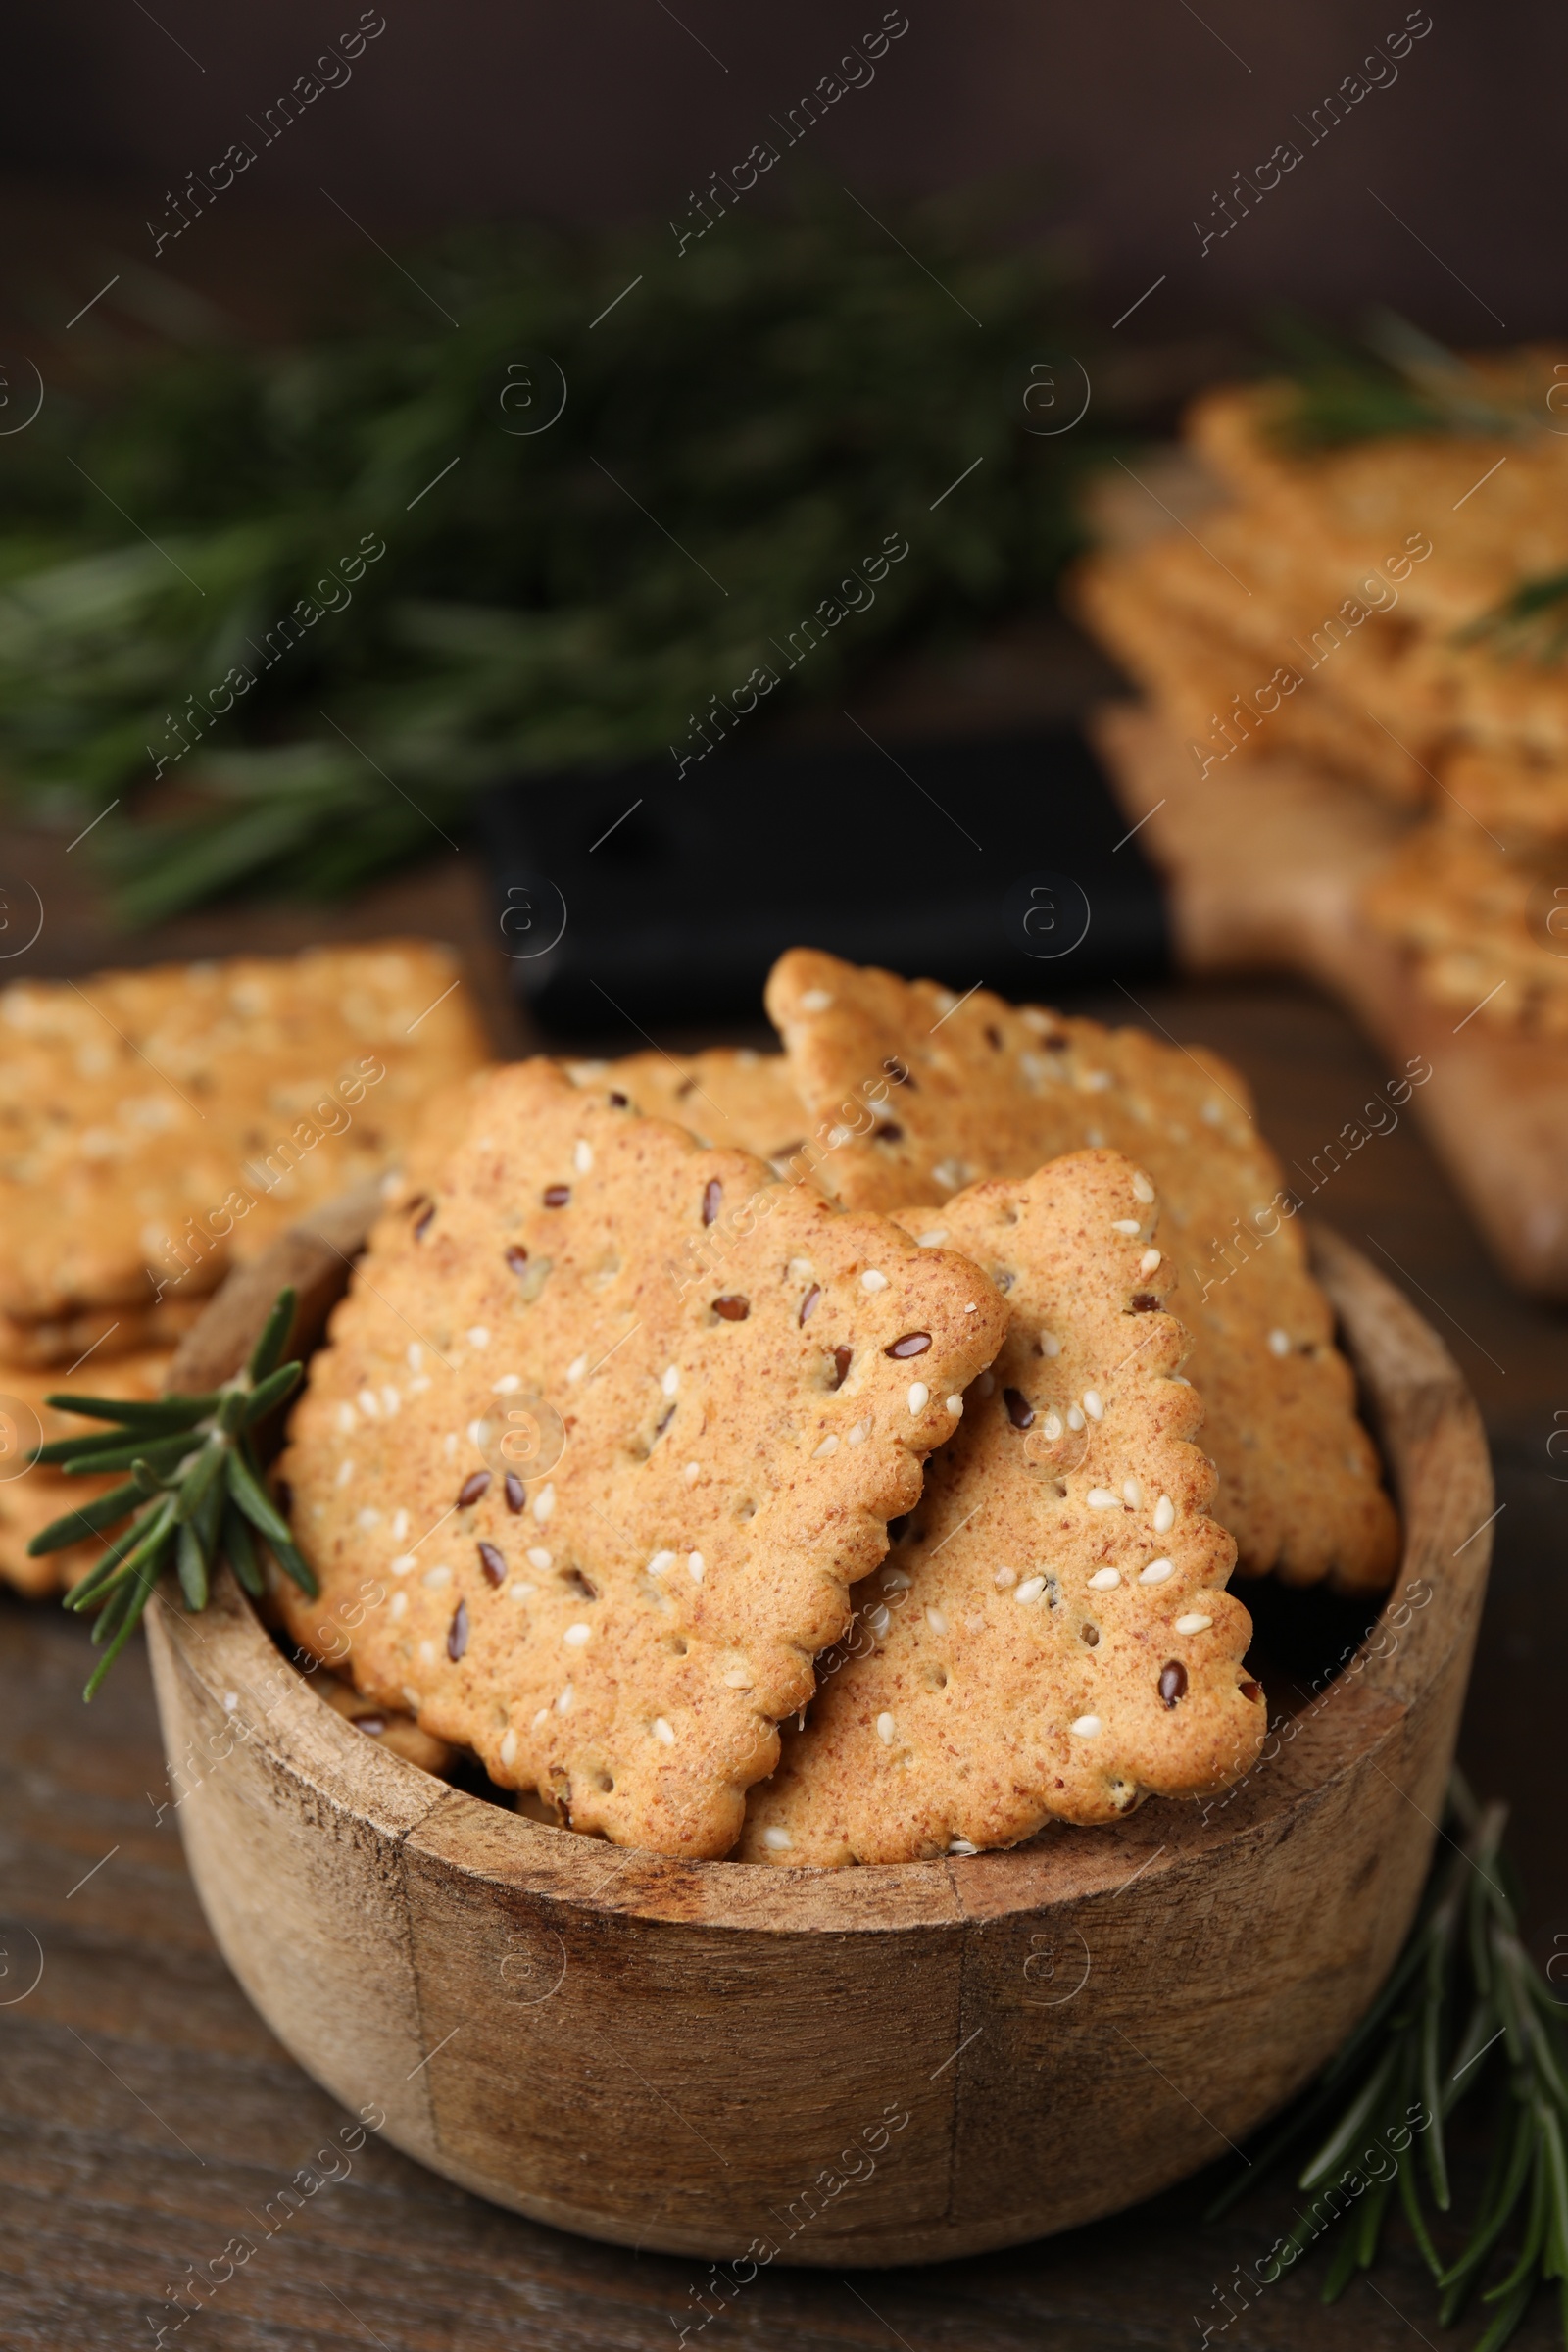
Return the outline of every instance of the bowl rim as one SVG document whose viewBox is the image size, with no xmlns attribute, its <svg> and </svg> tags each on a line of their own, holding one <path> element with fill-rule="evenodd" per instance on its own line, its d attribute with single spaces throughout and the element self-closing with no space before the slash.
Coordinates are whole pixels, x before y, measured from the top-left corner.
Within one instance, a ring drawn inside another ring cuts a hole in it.
<svg viewBox="0 0 1568 2352">
<path fill-rule="evenodd" d="M 1404 1522 L 1401 1565 L 1363 1642 L 1300 1712 L 1274 1725 L 1259 1764 L 1214 1800 L 1150 1800 L 1125 1821 L 1093 1830 L 1053 1822 L 1024 1844 L 981 1854 L 836 1870 L 663 1856 L 550 1826 L 436 1779 L 354 1731 L 283 1653 L 225 1569 L 204 1613 L 190 1615 L 169 1589 L 157 1594 L 158 1632 L 241 1738 L 334 1806 L 395 1837 L 435 1832 L 457 1869 L 542 1896 L 633 1917 L 661 1917 L 771 1936 L 947 1923 L 958 1916 L 1006 1917 L 1119 1890 L 1140 1876 L 1195 1866 L 1237 1838 L 1283 1839 L 1298 1807 L 1313 1803 L 1469 1652 L 1490 1560 L 1491 1474 L 1480 1418 L 1448 1351 L 1399 1291 L 1330 1227 L 1307 1227 L 1313 1270 L 1329 1294 Z M 291 1280 L 302 1298 L 295 1343 L 311 1352 L 381 1203 L 380 1186 L 362 1187 L 291 1230 L 216 1293 L 171 1365 L 168 1386 L 210 1386 L 238 1368 L 277 1290 Z"/>
</svg>

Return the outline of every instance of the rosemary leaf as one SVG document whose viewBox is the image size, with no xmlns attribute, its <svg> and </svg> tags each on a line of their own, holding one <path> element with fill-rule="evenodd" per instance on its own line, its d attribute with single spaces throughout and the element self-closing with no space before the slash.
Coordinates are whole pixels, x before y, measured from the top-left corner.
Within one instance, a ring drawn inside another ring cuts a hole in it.
<svg viewBox="0 0 1568 2352">
<path fill-rule="evenodd" d="M 216 1395 L 152 1400 L 123 1400 L 79 1396 L 67 1393 L 53 1393 L 44 1397 L 48 1405 L 85 1417 L 121 1424 L 126 1428 L 154 1435 L 192 1428 L 196 1422 L 217 1409 L 220 1397 Z"/>
<path fill-rule="evenodd" d="M 111 1525 L 143 1498 L 142 1489 L 133 1482 L 120 1486 L 57 1518 L 32 1538 L 27 1546 L 28 1556 L 36 1557 L 69 1545 Z"/>
<path fill-rule="evenodd" d="M 253 1426 L 278 1405 L 295 1388 L 303 1376 L 303 1364 L 295 1361 L 281 1365 L 260 1380 L 245 1404 L 241 1418 L 241 1425 L 247 1428 Z"/>
<path fill-rule="evenodd" d="M 1420 2087 L 1430 2121 L 1424 2136 L 1424 2151 L 1434 2198 L 1440 2210 L 1447 2211 L 1451 2197 L 1444 2134 L 1445 2098 L 1440 2066 L 1440 2038 L 1446 2024 L 1446 1984 L 1454 1913 L 1447 1913 L 1443 1937 L 1434 1936 L 1429 1945 L 1423 2004 L 1421 2008 L 1418 2063 Z M 1434 2271 L 1442 2267 L 1434 2261 Z"/>
<path fill-rule="evenodd" d="M 1499 2282 L 1484 2292 L 1482 2299 L 1489 2304 L 1509 2298 L 1520 2286 L 1531 2282 L 1545 2233 L 1547 2214 L 1547 2180 L 1537 2117 L 1532 2153 L 1531 2189 L 1525 2238 L 1513 2268 Z"/>
<path fill-rule="evenodd" d="M 188 1607 L 195 1612 L 206 1607 L 209 1594 L 208 1566 L 194 1529 L 188 1521 L 179 1525 L 177 1537 L 177 1568 L 180 1587 Z"/>
<path fill-rule="evenodd" d="M 247 1368 L 247 1376 L 254 1389 L 266 1383 L 279 1364 L 292 1326 L 297 1302 L 295 1290 L 290 1287 L 281 1291 L 255 1344 Z"/>
<path fill-rule="evenodd" d="M 1440 2280 L 1443 2268 L 1441 2257 L 1432 2239 L 1420 2203 L 1417 2182 L 1417 2167 L 1413 2160 L 1400 2163 L 1398 2176 L 1401 2203 L 1422 2256 L 1435 2280 Z"/>
<path fill-rule="evenodd" d="M 274 1547 L 280 1543 L 291 1546 L 290 1531 L 249 1467 L 237 1452 L 232 1451 L 227 1456 L 229 1493 L 241 1511 Z"/>
<path fill-rule="evenodd" d="M 151 1597 L 157 1579 L 159 1563 L 153 1560 L 144 1568 L 104 1655 L 83 1690 L 84 1700 L 90 1701 L 100 1688 L 139 1622 Z"/>
<path fill-rule="evenodd" d="M 210 1490 L 222 1480 L 229 1449 L 214 1438 L 209 1438 L 198 1458 L 181 1482 L 175 1508 L 176 1519 L 183 1523 L 196 1518 Z"/>
<path fill-rule="evenodd" d="M 1342 2296 L 1357 2270 L 1363 2267 L 1360 2252 L 1360 2228 L 1344 2231 L 1334 2254 L 1322 2290 L 1322 2299 L 1325 2304 L 1336 2302 Z M 1369 2210 L 1371 2203 L 1370 2196 L 1366 2202 Z M 1363 2214 L 1362 2228 L 1367 2217 Z"/>
<path fill-rule="evenodd" d="M 134 1521 L 111 1542 L 87 1573 L 73 1586 L 65 1596 L 63 1606 L 75 1613 L 80 1613 L 99 1604 L 114 1573 L 142 1543 L 147 1533 L 147 1522 L 145 1518 Z"/>
<path fill-rule="evenodd" d="M 243 1590 L 253 1598 L 260 1599 L 265 1592 L 265 1582 L 249 1521 L 230 1503 L 225 1503 L 221 1525 L 223 1550 Z"/>
<path fill-rule="evenodd" d="M 213 1573 L 226 1553 L 242 1589 L 259 1600 L 267 1589 L 251 1525 L 264 1531 L 281 1568 L 310 1594 L 318 1590 L 314 1575 L 291 1542 L 286 1524 L 267 1496 L 248 1427 L 278 1406 L 299 1382 L 303 1366 L 272 1362 L 258 1379 L 248 1372 L 217 1394 L 164 1398 L 150 1424 L 127 1424 L 54 1451 L 69 1471 L 102 1471 L 130 1464 L 132 1479 L 57 1521 L 32 1540 L 33 1552 L 56 1549 L 135 1511 L 131 1523 L 110 1542 L 84 1577 L 64 1597 L 64 1606 L 75 1613 L 94 1612 L 93 1642 L 106 1651 L 84 1693 L 92 1697 L 139 1620 L 162 1572 L 172 1564 L 186 1604 L 194 1613 L 208 1605 Z M 294 1294 L 284 1290 L 275 1302 L 252 1358 L 253 1365 L 276 1354 L 293 1323 Z M 51 1400 L 67 1411 L 87 1411 L 110 1400 L 78 1399 L 66 1393 Z"/>
<path fill-rule="evenodd" d="M 1399 2063 L 1400 2053 L 1397 2044 L 1387 2051 L 1360 2094 L 1353 2100 L 1330 2137 L 1298 2176 L 1298 2186 L 1308 2190 L 1321 2185 L 1339 2167 L 1379 2106 Z"/>
<path fill-rule="evenodd" d="M 1528 2109 L 1518 2110 L 1511 2143 L 1498 2132 L 1493 2169 L 1493 2181 L 1483 2196 L 1481 2213 L 1470 2242 L 1464 2253 L 1439 2277 L 1438 2284 L 1446 2294 L 1440 2316 L 1443 2325 L 1451 2324 L 1469 2290 L 1469 2283 L 1485 2263 L 1511 2216 L 1528 2181 L 1534 2145 L 1533 2120 Z"/>
<path fill-rule="evenodd" d="M 89 1452 L 72 1452 L 59 1459 L 65 1476 L 93 1475 L 133 1468 L 137 1461 L 143 1461 L 157 1474 L 174 1469 L 194 1448 L 190 1432 L 182 1432 L 170 1439 L 150 1443 L 138 1438 L 125 1443 L 113 1443 Z M 49 1447 L 38 1457 L 48 1459 L 55 1449 Z"/>
<path fill-rule="evenodd" d="M 1532 2282 L 1526 2279 L 1514 2292 L 1508 2303 L 1494 2319 L 1475 2346 L 1474 2352 L 1499 2352 L 1515 2332 L 1527 2310 L 1533 2294 Z"/>
</svg>

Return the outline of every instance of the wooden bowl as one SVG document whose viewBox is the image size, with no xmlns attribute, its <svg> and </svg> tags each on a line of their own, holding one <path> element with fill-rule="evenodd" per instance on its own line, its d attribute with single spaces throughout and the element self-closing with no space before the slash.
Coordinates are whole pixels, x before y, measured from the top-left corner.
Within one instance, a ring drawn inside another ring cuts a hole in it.
<svg viewBox="0 0 1568 2352">
<path fill-rule="evenodd" d="M 158 1698 L 190 1866 L 216 1938 L 258 2009 L 304 2068 L 352 2109 L 377 2101 L 396 2144 L 459 2183 L 531 2217 L 592 2236 L 706 2258 L 853 2266 L 939 2260 L 1020 2242 L 1125 2207 L 1221 2156 L 1304 2082 L 1367 2006 L 1408 1930 L 1440 1815 L 1485 1584 L 1492 1485 L 1480 1422 L 1453 1364 L 1429 1327 L 1359 1255 L 1325 1230 L 1314 1248 L 1405 1515 L 1406 1556 L 1391 1602 L 1349 1666 L 1287 1719 L 1243 1786 L 1206 1805 L 1153 1801 L 1113 1829 L 1052 1828 L 1027 1846 L 978 1857 L 823 1873 L 663 1859 L 547 1827 L 426 1776 L 348 1726 L 284 1660 L 227 1575 L 201 1616 L 164 1597 L 148 1615 Z M 280 1282 L 296 1281 L 307 1347 L 347 1279 L 371 1204 L 349 1200 L 232 1279 L 185 1344 L 171 1385 L 205 1387 L 235 1369 Z"/>
</svg>

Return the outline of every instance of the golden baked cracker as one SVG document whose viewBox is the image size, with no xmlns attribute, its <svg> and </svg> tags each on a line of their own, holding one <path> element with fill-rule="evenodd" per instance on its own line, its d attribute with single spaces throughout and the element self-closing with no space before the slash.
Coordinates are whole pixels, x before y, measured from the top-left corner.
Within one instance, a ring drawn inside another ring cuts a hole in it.
<svg viewBox="0 0 1568 2352">
<path fill-rule="evenodd" d="M 448 952 L 425 942 L 403 941 L 312 951 L 299 956 L 106 973 L 81 982 L 17 982 L 0 992 L 0 1309 L 17 1322 L 60 1321 L 92 1306 L 148 1308 L 171 1298 L 183 1302 L 212 1289 L 232 1260 L 253 1256 L 300 1214 L 395 1160 L 430 1089 L 483 1058 L 482 1044 Z"/>
<path fill-rule="evenodd" d="M 1568 742 L 1560 753 L 1544 753 L 1518 745 L 1457 746 L 1443 759 L 1439 771 L 1446 794 L 1436 812 L 1451 826 L 1468 824 L 1494 837 L 1491 846 L 1510 852 L 1568 846 Z"/>
<path fill-rule="evenodd" d="M 1553 1037 L 1568 1035 L 1568 852 L 1502 855 L 1461 816 L 1420 826 L 1397 848 L 1362 895 L 1362 911 L 1372 927 L 1414 955 L 1422 987 L 1437 1002 L 1459 1008 L 1487 1027 Z"/>
<path fill-rule="evenodd" d="M 1176 1377 L 1188 1337 L 1161 1305 L 1173 1269 L 1152 1246 L 1157 1216 L 1153 1184 L 1117 1152 L 1067 1154 L 1025 1181 L 977 1184 L 940 1209 L 900 1218 L 917 1236 L 925 1213 L 1004 1291 L 1009 1328 L 997 1361 L 966 1393 L 962 1423 L 928 1465 L 924 1495 L 880 1570 L 858 1588 L 855 1637 L 824 1660 L 805 1730 L 785 1733 L 779 1771 L 751 1794 L 739 1859 L 815 1865 L 904 1861 L 1017 1843 L 1054 1818 L 1087 1825 L 1116 1819 L 1151 1794 L 1187 1796 L 1225 1788 L 1254 1761 L 1266 1727 L 1260 1688 L 1244 1673 L 1251 1620 L 1225 1590 L 1235 1544 L 1209 1515 L 1215 1474 L 1193 1439 L 1203 1414 L 1197 1391 Z"/>
<path fill-rule="evenodd" d="M 1457 746 L 1516 763 L 1559 772 L 1568 760 L 1568 664 L 1539 658 L 1506 635 L 1491 635 L 1446 649 L 1455 676 L 1453 733 Z M 1557 836 L 1562 832 L 1560 798 L 1544 829 Z"/>
<path fill-rule="evenodd" d="M 205 1302 L 199 1299 L 179 1300 L 168 1298 L 149 1308 L 91 1308 L 55 1320 L 25 1322 L 0 1313 L 0 1386 L 4 1385 L 5 1367 L 55 1368 L 53 1386 L 62 1386 L 65 1373 L 89 1356 L 95 1368 L 122 1356 L 157 1350 L 171 1351 L 193 1326 Z"/>
<path fill-rule="evenodd" d="M 1271 383 L 1205 393 L 1186 416 L 1183 435 L 1212 468 L 1256 507 L 1278 536 L 1298 550 L 1302 561 L 1353 567 L 1383 564 L 1411 538 L 1424 539 L 1432 549 L 1399 577 L 1402 616 L 1443 632 L 1463 626 L 1502 600 L 1521 578 L 1568 568 L 1568 439 L 1551 430 L 1544 401 L 1560 354 L 1524 350 L 1505 355 L 1491 380 L 1544 428 L 1533 436 L 1447 432 L 1382 436 L 1333 449 L 1292 451 L 1274 437 L 1294 399 L 1290 386 Z"/>
<path fill-rule="evenodd" d="M 382 1706 L 338 1678 L 323 1672 L 318 1677 L 317 1690 L 332 1710 L 367 1736 L 405 1760 L 438 1777 L 451 1773 L 457 1753 L 449 1743 L 428 1735 L 406 1710 Z"/>
<path fill-rule="evenodd" d="M 57 1517 L 122 1483 L 124 1474 L 69 1478 L 55 1465 L 36 1464 L 16 1475 L 0 1475 L 0 1577 L 32 1597 L 73 1586 L 98 1559 L 113 1529 L 40 1557 L 28 1557 L 26 1544 Z M 0 1472 L 13 1472 L 18 1457 L 35 1446 L 74 1435 L 86 1440 L 104 1435 L 104 1426 L 46 1404 L 45 1396 L 64 1388 L 60 1372 L 0 1365 Z M 95 1356 L 89 1381 L 85 1374 L 74 1386 L 101 1397 L 152 1399 L 160 1396 L 173 1349 L 166 1347 L 105 1361 Z"/>
<path fill-rule="evenodd" d="M 577 1083 L 601 1084 L 625 1094 L 633 1106 L 649 1115 L 669 1119 L 691 1131 L 703 1145 L 743 1150 L 763 1160 L 789 1162 L 806 1138 L 805 1114 L 781 1054 L 716 1047 L 691 1055 L 674 1055 L 654 1050 L 610 1062 L 566 1063 L 567 1074 Z"/>
<path fill-rule="evenodd" d="M 1398 1530 L 1370 1441 L 1355 1418 L 1353 1375 L 1334 1346 L 1332 1309 L 1309 1272 L 1279 1166 L 1256 1130 L 1245 1082 L 1216 1056 L 1036 1007 L 1013 1008 L 982 989 L 961 1000 L 929 981 L 909 982 L 812 951 L 793 950 L 773 968 L 766 994 L 802 1100 L 819 1119 L 837 1120 L 819 1156 L 818 1180 L 851 1206 L 896 1210 L 995 1176 L 1025 1177 L 1050 1159 L 1086 1147 L 1118 1149 L 1152 1175 L 1165 1206 L 1167 1249 L 1182 1274 L 1178 1306 L 1193 1337 L 1192 1375 L 1207 1405 L 1204 1442 L 1220 1472 L 1216 1515 L 1237 1539 L 1242 1571 L 1359 1590 L 1385 1587 L 1398 1562 Z"/>
<path fill-rule="evenodd" d="M 788 1161 L 804 1140 L 805 1114 L 789 1081 L 787 1065 L 781 1054 L 721 1047 L 683 1056 L 655 1050 L 613 1060 L 564 1060 L 559 1064 L 573 1084 L 621 1096 L 632 1108 L 684 1126 L 701 1144 L 743 1150 L 761 1159 Z M 466 1131 L 470 1103 L 498 1065 L 486 1065 L 430 1097 L 403 1163 L 405 1196 L 426 1190 L 437 1178 L 457 1140 Z"/>
<path fill-rule="evenodd" d="M 1167 710 L 1179 732 L 1205 757 L 1230 763 L 1295 751 L 1400 804 L 1419 804 L 1435 790 L 1429 768 L 1453 700 L 1453 680 L 1429 662 L 1414 671 L 1408 639 L 1370 600 L 1394 594 L 1388 583 L 1369 587 L 1345 567 L 1298 581 L 1280 580 L 1223 516 L 1204 522 L 1204 547 L 1171 535 L 1129 554 L 1101 555 L 1076 568 L 1068 593 L 1084 622 Z"/>
<path fill-rule="evenodd" d="M 1000 1298 L 964 1258 L 925 1250 L 882 1218 L 840 1212 L 809 1185 L 784 1183 L 749 1154 L 701 1149 L 686 1132 L 581 1088 L 541 1059 L 498 1071 L 429 1200 L 383 1217 L 311 1371 L 281 1466 L 298 1544 L 321 1582 L 318 1602 L 285 1591 L 279 1602 L 297 1641 L 347 1664 L 363 1692 L 410 1710 L 434 1737 L 474 1748 L 498 1783 L 539 1788 L 574 1827 L 674 1854 L 722 1854 L 739 1835 L 746 1787 L 776 1761 L 776 1721 L 810 1697 L 813 1654 L 843 1633 L 850 1586 L 883 1555 L 887 1522 L 918 1498 L 923 1457 L 954 1426 L 963 1387 L 997 1350 L 1006 1320 Z"/>
<path fill-rule="evenodd" d="M 474 1104 L 502 1065 L 487 1060 L 428 1095 L 420 1106 L 411 1135 L 402 1152 L 397 1184 L 389 1189 L 388 1198 L 410 1202 L 416 1197 L 428 1198 L 446 1162 L 466 1133 Z"/>
</svg>

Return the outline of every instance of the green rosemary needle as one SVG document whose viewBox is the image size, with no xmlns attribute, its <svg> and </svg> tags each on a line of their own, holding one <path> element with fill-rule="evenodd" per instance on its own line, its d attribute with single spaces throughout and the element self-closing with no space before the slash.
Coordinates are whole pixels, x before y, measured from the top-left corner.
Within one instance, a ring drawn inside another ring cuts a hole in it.
<svg viewBox="0 0 1568 2352">
<path fill-rule="evenodd" d="M 1330 2303 L 1377 2260 L 1386 2214 L 1396 2195 L 1441 2297 L 1440 2321 L 1450 2326 L 1477 2288 L 1491 2319 L 1474 2352 L 1501 2352 L 1542 2283 L 1558 2283 L 1564 2340 L 1568 2345 L 1568 2045 L 1562 2008 L 1521 1940 L 1509 1867 L 1500 1850 L 1506 1807 L 1479 1805 L 1456 1771 L 1450 1785 L 1445 1853 L 1434 1866 L 1413 1929 L 1383 1990 L 1299 2107 L 1208 2210 L 1211 2219 L 1227 2209 L 1290 2149 L 1329 2127 L 1296 2180 L 1312 2200 L 1296 2229 L 1272 2250 L 1275 2278 L 1319 2236 L 1336 2236 L 1322 2298 Z M 1489 2174 L 1456 2254 L 1446 2258 L 1436 2238 L 1453 2205 L 1444 2128 L 1457 2106 L 1505 2066 L 1496 2089 Z M 1481 2282 L 1493 2264 L 1507 2263 L 1491 2284 Z"/>
<path fill-rule="evenodd" d="M 1544 666 L 1559 662 L 1568 646 L 1568 569 L 1526 578 L 1505 598 L 1460 632 L 1459 644 L 1487 640 L 1500 656 L 1531 656 Z"/>
<path fill-rule="evenodd" d="M 134 1514 L 63 1601 L 68 1610 L 97 1613 L 91 1640 L 105 1650 L 82 1694 L 91 1700 L 133 1632 L 165 1568 L 173 1565 L 188 1608 L 206 1607 L 214 1569 L 225 1557 L 243 1588 L 255 1598 L 265 1591 L 263 1569 L 253 1531 L 258 1531 L 280 1567 L 311 1596 L 319 1589 L 263 1484 L 252 1433 L 291 1394 L 304 1373 L 301 1361 L 278 1362 L 292 1325 L 296 1293 L 281 1290 L 242 1375 L 202 1396 L 173 1393 L 149 1402 L 57 1394 L 46 1400 L 57 1408 L 111 1425 L 103 1434 L 67 1437 L 40 1447 L 34 1458 L 75 1476 L 129 1470 L 130 1479 L 51 1522 L 27 1545 L 33 1557 L 58 1550 Z"/>
<path fill-rule="evenodd" d="M 1284 447 L 1300 451 L 1334 449 L 1383 437 L 1416 434 L 1464 434 L 1528 439 L 1542 427 L 1524 400 L 1498 394 L 1465 360 L 1395 313 L 1375 311 L 1358 339 L 1341 338 L 1295 313 L 1276 311 L 1270 322 L 1270 339 L 1281 355 L 1292 395 L 1277 413 L 1274 432 Z"/>
</svg>

